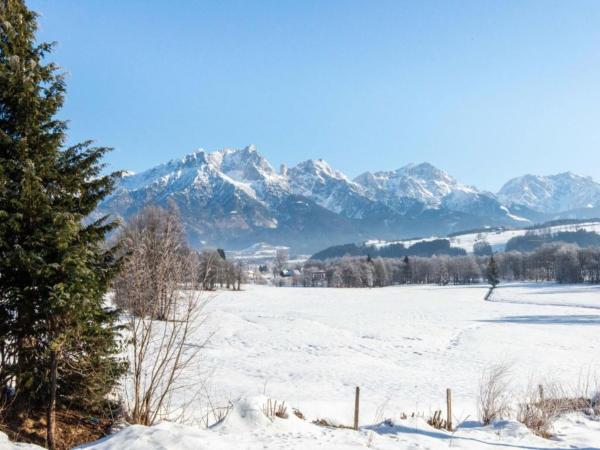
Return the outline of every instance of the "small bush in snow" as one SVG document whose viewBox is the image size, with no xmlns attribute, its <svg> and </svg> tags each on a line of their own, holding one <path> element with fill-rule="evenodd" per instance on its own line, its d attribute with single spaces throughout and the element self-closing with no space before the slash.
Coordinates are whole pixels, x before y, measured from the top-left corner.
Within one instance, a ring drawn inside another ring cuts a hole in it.
<svg viewBox="0 0 600 450">
<path fill-rule="evenodd" d="M 434 412 L 433 416 L 428 419 L 427 423 L 434 428 L 439 429 L 446 429 L 448 428 L 447 423 L 447 421 L 442 418 L 442 412 L 443 411 L 439 410 Z"/>
<path fill-rule="evenodd" d="M 279 403 L 277 401 L 273 401 L 269 398 L 263 406 L 262 410 L 266 417 L 272 420 L 276 417 L 284 419 L 288 419 L 287 408 L 285 402 Z"/>
<path fill-rule="evenodd" d="M 491 367 L 484 372 L 480 381 L 478 405 L 480 420 L 486 425 L 507 416 L 510 411 L 508 394 L 509 384 L 509 367 L 504 364 L 499 364 Z"/>
</svg>

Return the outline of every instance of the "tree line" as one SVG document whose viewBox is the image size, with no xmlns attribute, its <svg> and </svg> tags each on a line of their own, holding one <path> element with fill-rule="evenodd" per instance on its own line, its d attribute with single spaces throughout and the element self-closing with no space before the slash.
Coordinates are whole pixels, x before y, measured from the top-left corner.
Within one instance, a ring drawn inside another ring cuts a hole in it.
<svg viewBox="0 0 600 450">
<path fill-rule="evenodd" d="M 435 239 L 431 240 L 423 240 L 415 243 L 407 247 L 402 243 L 395 243 L 389 244 L 379 247 L 372 245 L 345 244 L 333 246 L 318 252 L 310 258 L 314 260 L 323 260 L 345 256 L 365 256 L 389 258 L 398 258 L 406 256 L 419 256 L 424 257 L 436 255 L 449 255 L 453 256 L 466 255 L 466 251 L 459 247 L 453 247 L 448 239 Z"/>
<path fill-rule="evenodd" d="M 510 251 L 531 252 L 546 244 L 555 243 L 568 243 L 575 244 L 580 247 L 600 247 L 600 234 L 582 229 L 575 231 L 566 231 L 554 233 L 541 233 L 530 231 L 524 235 L 511 238 L 506 244 L 505 251 Z"/>
<path fill-rule="evenodd" d="M 308 260 L 294 277 L 292 284 L 298 286 L 309 286 L 324 285 L 330 287 L 378 287 L 401 284 L 473 284 L 487 281 L 491 255 L 461 255 L 460 256 L 438 255 L 430 257 L 408 256 L 396 258 L 346 256 L 339 258 L 331 258 L 324 261 Z M 600 247 L 581 248 L 575 245 L 562 243 L 544 244 L 533 252 L 523 252 L 513 251 L 496 253 L 493 257 L 499 279 L 503 281 L 556 281 L 560 283 L 600 283 Z M 324 283 L 313 274 L 324 273 Z"/>
</svg>

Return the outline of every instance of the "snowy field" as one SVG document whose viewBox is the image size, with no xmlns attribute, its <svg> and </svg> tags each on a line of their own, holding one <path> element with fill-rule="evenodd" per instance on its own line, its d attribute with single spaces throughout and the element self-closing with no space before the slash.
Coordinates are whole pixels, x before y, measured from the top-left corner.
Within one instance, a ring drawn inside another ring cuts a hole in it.
<svg viewBox="0 0 600 450">
<path fill-rule="evenodd" d="M 600 449 L 600 423 L 580 414 L 572 414 L 557 421 L 553 441 L 534 436 L 520 424 L 511 420 L 484 427 L 476 425 L 479 378 L 485 369 L 498 362 L 510 364 L 512 377 L 511 394 L 517 402 L 525 388 L 532 383 L 559 383 L 570 388 L 600 371 L 600 286 L 564 286 L 553 284 L 515 284 L 498 287 L 491 302 L 484 302 L 485 286 L 458 287 L 410 286 L 369 289 L 284 288 L 248 286 L 241 292 L 222 292 L 215 295 L 207 307 L 208 318 L 197 341 L 211 331 L 215 333 L 203 356 L 197 382 L 180 394 L 180 400 L 191 400 L 188 415 L 199 417 L 205 412 L 205 398 L 194 399 L 202 378 L 211 373 L 203 391 L 210 393 L 212 401 L 221 405 L 231 400 L 235 407 L 225 422 L 207 431 L 194 425 L 163 424 L 152 428 L 129 427 L 114 436 L 83 448 L 98 449 L 339 449 L 362 448 L 397 449 L 530 449 L 571 448 Z M 454 433 L 431 429 L 421 418 L 401 420 L 401 413 L 421 413 L 428 417 L 436 409 L 445 409 L 445 388 L 453 390 L 454 424 L 465 423 Z M 309 420 L 291 418 L 268 420 L 260 410 L 268 397 L 300 410 Z M 360 431 L 318 427 L 310 421 L 324 417 L 333 423 L 352 425 L 354 386 L 361 386 Z M 390 418 L 388 425 L 377 425 Z"/>
<path fill-rule="evenodd" d="M 600 363 L 600 286 L 519 285 L 498 288 L 494 297 L 499 302 L 483 302 L 486 286 L 460 287 L 419 286 L 376 289 L 345 289 L 249 287 L 243 292 L 220 293 L 211 303 L 209 327 L 214 327 L 215 334 L 204 362 L 214 368 L 213 385 L 219 397 L 233 398 L 251 394 L 264 394 L 291 403 L 310 417 L 330 417 L 349 425 L 352 421 L 353 388 L 360 385 L 363 395 L 363 420 L 369 424 L 379 406 L 386 404 L 386 415 L 393 416 L 403 412 L 422 411 L 429 412 L 442 406 L 446 387 L 454 389 L 456 417 L 474 417 L 477 387 L 482 370 L 500 361 L 513 365 L 514 378 L 524 383 L 553 374 L 560 381 L 572 381 L 593 364 Z M 577 307 L 562 306 L 576 303 Z"/>
</svg>

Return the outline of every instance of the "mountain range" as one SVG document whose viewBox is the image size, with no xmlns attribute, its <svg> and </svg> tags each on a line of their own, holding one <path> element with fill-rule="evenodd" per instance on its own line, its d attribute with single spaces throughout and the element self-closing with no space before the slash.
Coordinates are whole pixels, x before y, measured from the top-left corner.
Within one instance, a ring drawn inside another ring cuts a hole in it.
<svg viewBox="0 0 600 450">
<path fill-rule="evenodd" d="M 125 220 L 147 204 L 177 204 L 191 244 L 196 247 L 222 247 L 228 249 L 240 249 L 257 242 L 290 246 L 294 252 L 311 252 L 330 245 L 374 239 L 397 239 L 427 235 L 443 235 L 461 230 L 490 226 L 521 227 L 542 221 L 563 218 L 600 217 L 600 185 L 590 178 L 567 173 L 550 176 L 527 175 L 508 181 L 496 195 L 462 183 L 429 163 L 411 164 L 396 170 L 364 173 L 353 179 L 334 169 L 321 159 L 304 161 L 289 169 L 283 165 L 277 172 L 253 145 L 241 149 L 228 149 L 212 152 L 200 150 L 137 174 L 125 173 L 119 181 L 114 192 L 100 204 L 96 214 L 113 214 Z"/>
</svg>

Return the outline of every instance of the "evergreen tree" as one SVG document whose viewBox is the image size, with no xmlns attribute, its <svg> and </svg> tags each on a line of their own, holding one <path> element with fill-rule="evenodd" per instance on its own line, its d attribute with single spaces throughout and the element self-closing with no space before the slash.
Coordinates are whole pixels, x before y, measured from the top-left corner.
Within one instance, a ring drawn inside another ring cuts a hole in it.
<svg viewBox="0 0 600 450">
<path fill-rule="evenodd" d="M 493 290 L 499 283 L 499 279 L 497 267 L 495 259 L 492 254 L 489 261 L 486 270 L 486 277 L 488 282 L 492 287 Z"/>
<path fill-rule="evenodd" d="M 483 240 L 476 241 L 473 247 L 473 253 L 477 256 L 490 256 L 494 253 L 492 247 L 487 241 Z"/>
<path fill-rule="evenodd" d="M 45 409 L 48 413 L 48 446 L 55 447 L 54 410 L 63 406 L 84 408 L 101 404 L 121 373 L 123 366 L 116 358 L 116 313 L 103 308 L 103 296 L 118 265 L 113 249 L 103 248 L 104 237 L 115 225 L 103 217 L 86 224 L 85 220 L 112 188 L 116 174 L 101 177 L 101 159 L 108 149 L 93 147 L 89 141 L 66 149 L 66 123 L 55 117 L 63 104 L 65 88 L 63 77 L 55 63 L 45 61 L 53 45 L 36 43 L 37 15 L 28 9 L 23 0 L 3 0 L 0 4 L 0 344 L 2 351 L 0 382 L 4 392 L 14 392 L 10 408 L 24 411 Z"/>
<path fill-rule="evenodd" d="M 402 271 L 402 283 L 404 284 L 408 284 L 410 280 L 411 276 L 411 270 L 409 257 L 406 255 L 403 260 Z"/>
</svg>

